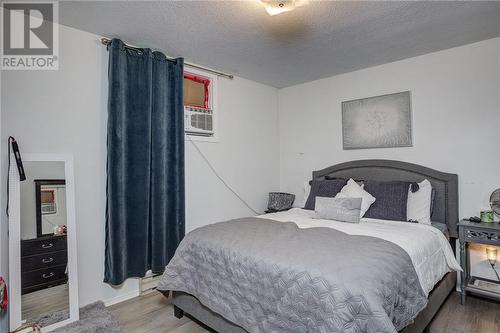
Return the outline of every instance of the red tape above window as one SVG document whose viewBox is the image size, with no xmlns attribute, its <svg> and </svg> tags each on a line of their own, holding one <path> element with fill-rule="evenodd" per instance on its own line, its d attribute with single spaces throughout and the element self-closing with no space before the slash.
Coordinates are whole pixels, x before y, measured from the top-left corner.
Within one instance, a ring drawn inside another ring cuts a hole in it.
<svg viewBox="0 0 500 333">
<path fill-rule="evenodd" d="M 204 100 L 204 108 L 209 108 L 209 91 L 210 79 L 198 76 L 188 73 L 184 73 L 184 78 L 198 83 L 202 83 L 204 86 L 205 93 Z"/>
</svg>

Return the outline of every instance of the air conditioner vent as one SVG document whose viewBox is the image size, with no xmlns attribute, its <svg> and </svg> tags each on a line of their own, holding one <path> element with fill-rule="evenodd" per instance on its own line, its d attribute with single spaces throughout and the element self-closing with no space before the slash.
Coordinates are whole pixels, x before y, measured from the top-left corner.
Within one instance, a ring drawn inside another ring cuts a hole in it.
<svg viewBox="0 0 500 333">
<path fill-rule="evenodd" d="M 214 136 L 213 121 L 213 112 L 211 109 L 194 107 L 188 106 L 184 106 L 185 122 L 185 130 L 186 134 L 194 135 L 207 136 Z"/>
<path fill-rule="evenodd" d="M 142 295 L 147 294 L 153 291 L 157 288 L 159 281 L 161 277 L 161 274 L 153 274 L 150 272 L 147 273 L 145 277 L 141 278 L 140 283 L 140 294 Z"/>
</svg>

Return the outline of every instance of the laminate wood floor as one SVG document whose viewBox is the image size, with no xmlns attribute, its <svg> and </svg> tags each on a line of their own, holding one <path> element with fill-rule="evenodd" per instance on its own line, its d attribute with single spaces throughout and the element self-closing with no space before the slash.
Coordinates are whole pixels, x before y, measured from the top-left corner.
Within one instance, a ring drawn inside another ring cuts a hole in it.
<svg viewBox="0 0 500 333">
<path fill-rule="evenodd" d="M 173 314 L 173 307 L 168 299 L 159 293 L 154 292 L 148 295 L 138 297 L 128 301 L 114 305 L 109 308 L 113 314 L 122 324 L 126 333 L 205 333 L 209 332 L 188 318 L 176 319 Z M 500 333 L 500 303 L 470 296 L 467 299 L 466 305 L 462 306 L 459 302 L 459 297 L 458 293 L 453 293 L 447 300 L 431 324 L 431 333 Z"/>
<path fill-rule="evenodd" d="M 67 283 L 40 290 L 26 294 L 21 296 L 22 312 L 22 319 L 31 322 L 40 318 L 41 316 L 69 309 L 69 295 L 68 284 Z"/>
</svg>

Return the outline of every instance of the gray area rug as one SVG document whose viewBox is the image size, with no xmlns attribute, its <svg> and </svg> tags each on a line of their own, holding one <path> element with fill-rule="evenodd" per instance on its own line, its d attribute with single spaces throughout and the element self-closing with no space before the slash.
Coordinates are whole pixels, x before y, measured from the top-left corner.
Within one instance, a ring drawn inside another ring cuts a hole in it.
<svg viewBox="0 0 500 333">
<path fill-rule="evenodd" d="M 67 309 L 63 310 L 44 315 L 32 321 L 34 323 L 38 323 L 41 327 L 45 327 L 58 322 L 65 320 L 69 318 L 69 311 L 70 310 Z"/>
<path fill-rule="evenodd" d="M 75 333 L 99 333 L 103 332 L 110 333 L 124 333 L 123 329 L 118 321 L 114 319 L 110 311 L 106 308 L 102 302 L 99 301 L 80 308 L 80 319 L 77 321 L 57 329 L 51 332 L 58 333 L 68 332 Z"/>
</svg>

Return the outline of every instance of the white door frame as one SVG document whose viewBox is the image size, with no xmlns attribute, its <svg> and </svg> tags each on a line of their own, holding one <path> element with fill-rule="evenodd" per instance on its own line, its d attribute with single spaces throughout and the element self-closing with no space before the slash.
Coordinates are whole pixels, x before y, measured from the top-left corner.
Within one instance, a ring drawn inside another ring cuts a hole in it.
<svg viewBox="0 0 500 333">
<path fill-rule="evenodd" d="M 77 262 L 76 225 L 73 156 L 70 154 L 28 154 L 22 156 L 24 162 L 64 162 L 65 166 L 66 199 L 67 219 L 67 244 L 68 266 L 69 308 L 69 318 L 65 320 L 46 327 L 42 328 L 42 332 L 48 332 L 57 328 L 68 324 L 79 319 L 78 283 Z M 10 331 L 18 329 L 22 324 L 21 303 L 21 261 L 20 250 L 21 238 L 20 215 L 20 185 L 19 176 L 13 155 L 11 155 L 11 166 L 9 172 L 9 290 L 10 304 L 9 309 Z"/>
</svg>

